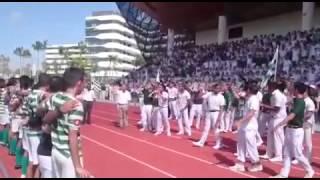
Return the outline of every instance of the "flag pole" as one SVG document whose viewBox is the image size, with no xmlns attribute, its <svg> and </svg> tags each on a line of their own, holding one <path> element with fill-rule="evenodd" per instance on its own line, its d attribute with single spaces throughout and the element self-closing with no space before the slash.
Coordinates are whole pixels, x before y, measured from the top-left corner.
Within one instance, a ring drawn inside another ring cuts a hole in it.
<svg viewBox="0 0 320 180">
<path fill-rule="evenodd" d="M 276 81 L 277 73 L 277 69 L 279 57 L 279 48 L 277 45 L 276 52 L 276 57 L 275 55 L 276 59 L 275 70 L 274 81 Z"/>
</svg>

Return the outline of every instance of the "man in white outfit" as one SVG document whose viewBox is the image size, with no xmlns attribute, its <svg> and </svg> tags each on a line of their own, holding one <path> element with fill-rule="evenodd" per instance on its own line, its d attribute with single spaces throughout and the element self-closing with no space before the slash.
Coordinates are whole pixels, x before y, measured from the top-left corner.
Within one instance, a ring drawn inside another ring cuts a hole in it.
<svg viewBox="0 0 320 180">
<path fill-rule="evenodd" d="M 169 120 L 168 119 L 168 94 L 165 90 L 164 92 L 164 87 L 163 85 L 159 85 L 158 88 L 157 93 L 156 97 L 157 96 L 159 104 L 159 109 L 157 117 L 156 130 L 155 136 L 156 135 L 160 135 L 163 131 L 163 130 L 162 126 L 164 125 L 166 129 L 166 134 L 167 136 L 171 136 Z"/>
<path fill-rule="evenodd" d="M 314 170 L 312 168 L 310 163 L 303 153 L 303 146 L 304 132 L 303 128 L 305 108 L 304 94 L 306 91 L 306 86 L 302 83 L 296 83 L 294 86 L 295 95 L 295 99 L 293 101 L 293 107 L 290 114 L 273 129 L 275 132 L 279 128 L 286 125 L 285 137 L 284 146 L 284 156 L 283 167 L 278 175 L 272 177 L 275 178 L 288 178 L 290 172 L 292 159 L 295 158 L 303 167 L 306 172 L 305 178 L 312 178 L 314 174 Z"/>
<path fill-rule="evenodd" d="M 222 94 L 220 92 L 219 85 L 215 84 L 217 85 L 213 85 L 210 89 L 211 92 L 207 93 L 203 98 L 204 98 L 204 104 L 205 104 L 207 108 L 206 109 L 205 126 L 201 137 L 199 141 L 197 142 L 193 142 L 193 145 L 200 147 L 203 147 L 207 139 L 210 129 L 213 129 L 216 137 L 216 145 L 212 148 L 219 149 L 221 146 L 221 139 L 219 135 L 218 125 L 220 124 L 223 112 L 223 109 L 225 105 L 225 100 Z"/>
<path fill-rule="evenodd" d="M 282 161 L 284 141 L 284 127 L 280 127 L 275 131 L 273 131 L 273 128 L 277 126 L 287 115 L 286 109 L 287 99 L 286 95 L 284 93 L 285 88 L 286 90 L 286 86 L 285 82 L 281 82 L 277 83 L 269 83 L 269 86 L 271 86 L 271 89 L 274 89 L 272 93 L 271 100 L 271 106 L 266 105 L 262 105 L 262 107 L 264 107 L 270 110 L 272 115 L 272 118 L 270 119 L 268 132 L 267 139 L 267 149 L 266 153 L 262 158 L 268 159 L 273 162 L 280 162 Z"/>
<path fill-rule="evenodd" d="M 152 92 L 151 85 L 149 84 L 148 83 L 142 91 L 143 97 L 143 104 L 141 110 L 141 119 L 142 129 L 141 127 L 140 131 L 144 131 L 148 128 L 150 132 L 152 130 L 151 126 L 151 122 L 152 108 L 153 108 L 152 103 L 152 97 L 150 95 Z"/>
<path fill-rule="evenodd" d="M 190 124 L 192 127 L 194 118 L 196 118 L 196 129 L 199 129 L 200 127 L 200 121 L 202 116 L 203 110 L 202 111 L 203 99 L 204 91 L 198 87 L 197 87 L 193 89 L 192 96 L 192 103 L 190 111 Z"/>
<path fill-rule="evenodd" d="M 167 88 L 168 93 L 169 97 L 169 105 L 170 115 L 169 119 L 171 120 L 175 118 L 173 118 L 174 116 L 177 120 L 177 104 L 176 106 L 177 100 L 176 102 L 177 98 L 178 90 L 175 86 L 174 88 L 174 84 L 171 82 Z"/>
<path fill-rule="evenodd" d="M 236 171 L 245 171 L 245 167 L 246 157 L 248 157 L 251 161 L 251 167 L 248 168 L 249 171 L 252 172 L 262 171 L 263 168 L 259 158 L 257 142 L 256 135 L 258 132 L 258 122 L 257 120 L 259 112 L 260 104 L 259 98 L 257 97 L 258 87 L 256 83 L 251 83 L 247 85 L 246 90 L 247 102 L 246 100 L 245 110 L 243 118 L 237 121 L 236 124 L 238 131 L 238 135 L 237 150 L 238 156 L 237 158 L 238 162 L 234 166 L 230 167 L 231 170 Z"/>
<path fill-rule="evenodd" d="M 191 96 L 189 92 L 185 89 L 185 84 L 179 84 L 178 94 L 177 99 L 177 108 L 179 132 L 178 131 L 177 135 L 181 135 L 185 133 L 183 132 L 186 132 L 188 136 L 191 136 L 191 127 L 189 122 L 188 111 L 188 106 L 190 103 Z"/>
<path fill-rule="evenodd" d="M 304 130 L 304 143 L 305 147 L 304 152 L 305 155 L 308 159 L 311 164 L 312 161 L 312 131 L 314 127 L 313 126 L 315 122 L 315 110 L 316 110 L 314 101 L 309 97 L 312 96 L 314 94 L 313 91 L 316 91 L 315 86 L 310 85 L 308 91 L 304 100 L 306 105 L 305 112 L 304 122 L 303 126 Z"/>
</svg>

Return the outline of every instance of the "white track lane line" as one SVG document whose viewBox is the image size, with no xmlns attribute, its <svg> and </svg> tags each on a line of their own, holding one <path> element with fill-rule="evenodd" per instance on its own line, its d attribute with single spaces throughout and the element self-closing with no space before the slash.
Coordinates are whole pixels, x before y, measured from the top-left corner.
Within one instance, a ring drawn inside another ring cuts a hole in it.
<svg viewBox="0 0 320 180">
<path fill-rule="evenodd" d="M 93 115 L 105 121 L 116 122 L 113 120 L 108 118 L 95 115 Z M 196 160 L 199 160 L 203 162 L 203 161 L 208 164 L 209 161 L 208 161 L 195 157 L 185 154 L 186 155 L 192 158 L 196 158 Z M 159 146 L 155 144 L 154 144 L 144 140 L 141 140 L 139 139 L 140 142 L 143 142 L 152 145 Z M 298 170 L 303 171 L 305 170 L 299 167 L 293 166 L 292 167 L 292 168 Z M 96 124 L 92 124 L 95 126 L 99 128 L 104 129 L 106 130 L 107 129 L 107 128 L 100 126 Z M 283 166 L 282 165 L 281 163 L 273 162 L 275 164 Z M 118 132 L 114 131 L 110 129 L 107 130 L 108 131 L 112 131 L 118 134 Z M 315 172 L 315 174 L 320 176 L 320 173 L 319 172 Z M 228 169 L 229 171 L 229 169 L 223 166 L 220 167 L 226 169 Z M 126 137 L 127 135 L 120 133 L 119 134 L 121 134 Z M 137 138 L 131 137 L 130 135 L 130 138 L 138 139 Z M 161 146 L 159 147 L 162 147 L 168 149 L 170 148 L 168 148 Z M 243 173 L 237 172 L 238 173 L 244 175 Z M 245 174 L 245 175 L 250 176 L 252 175 Z M 219 165 L 215 165 L 219 167 L 221 166 Z M 174 151 L 176 150 L 172 150 L 172 149 L 170 150 Z M 211 161 L 210 164 L 212 164 Z M 176 152 L 178 152 L 177 150 Z M 181 153 L 180 151 L 179 153 Z M 184 154 L 183 152 L 182 154 Z M 256 178 L 255 176 L 254 178 Z"/>
<path fill-rule="evenodd" d="M 90 142 L 102 147 L 105 149 L 109 150 L 120 155 L 125 157 L 140 164 L 156 171 L 167 176 L 172 178 L 176 178 L 177 177 L 165 171 L 151 165 L 143 161 L 137 159 L 124 153 L 113 148 L 99 142 L 93 139 L 88 137 L 89 136 L 81 135 L 82 138 L 87 140 L 90 141 Z"/>
<path fill-rule="evenodd" d="M 231 171 L 228 167 L 226 167 L 219 165 L 214 164 L 211 162 L 197 157 L 186 154 L 182 152 L 177 151 L 170 148 L 169 148 L 155 144 L 148 141 L 139 139 L 132 136 L 127 135 L 122 133 L 120 133 L 111 129 L 100 126 L 96 124 L 92 123 L 92 126 L 112 133 L 117 135 L 125 137 L 130 139 L 136 141 L 146 144 L 150 145 L 157 148 L 174 153 L 187 158 L 202 162 L 203 163 L 210 165 L 214 165 L 220 168 L 225 169 L 229 171 Z M 252 178 L 256 178 L 258 177 L 254 176 L 244 173 L 240 172 L 235 172 L 244 176 Z M 235 171 L 232 171 L 233 172 Z"/>
</svg>

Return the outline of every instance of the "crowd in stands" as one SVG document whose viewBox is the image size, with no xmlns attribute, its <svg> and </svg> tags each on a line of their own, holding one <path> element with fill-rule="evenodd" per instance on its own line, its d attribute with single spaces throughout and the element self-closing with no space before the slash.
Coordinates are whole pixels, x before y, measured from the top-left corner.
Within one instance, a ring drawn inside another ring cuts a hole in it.
<svg viewBox="0 0 320 180">
<path fill-rule="evenodd" d="M 252 38 L 245 38 L 240 40 L 230 41 L 224 43 L 220 45 L 216 44 L 202 45 L 186 48 L 188 49 L 175 49 L 171 58 L 166 55 L 158 56 L 153 59 L 153 63 L 146 66 L 137 71 L 131 73 L 125 80 L 132 87 L 143 82 L 146 77 L 145 72 L 148 71 L 148 78 L 155 78 L 159 67 L 162 79 L 167 79 L 182 78 L 191 81 L 200 81 L 209 82 L 222 80 L 225 81 L 237 82 L 239 78 L 252 79 L 262 78 L 268 70 L 268 62 L 271 61 L 277 47 L 279 47 L 278 75 L 287 79 L 307 81 L 311 83 L 317 83 L 319 77 L 320 67 L 320 28 L 315 28 L 308 31 L 296 31 L 290 32 L 284 35 L 278 35 L 272 34 L 255 36 Z"/>
</svg>

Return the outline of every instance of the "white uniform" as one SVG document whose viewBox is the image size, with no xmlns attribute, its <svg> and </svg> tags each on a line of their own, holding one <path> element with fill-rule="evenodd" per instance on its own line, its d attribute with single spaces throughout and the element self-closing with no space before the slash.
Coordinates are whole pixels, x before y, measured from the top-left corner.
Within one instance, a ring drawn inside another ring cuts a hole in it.
<svg viewBox="0 0 320 180">
<path fill-rule="evenodd" d="M 190 137 L 191 135 L 191 127 L 189 121 L 188 112 L 188 108 L 186 108 L 185 107 L 188 105 L 188 100 L 192 99 L 191 98 L 191 96 L 189 92 L 185 90 L 181 93 L 180 92 L 178 93 L 177 102 L 178 122 L 179 130 L 178 134 L 183 134 L 185 130 L 186 132 Z M 185 108 L 186 109 L 182 110 L 184 108 Z"/>
<path fill-rule="evenodd" d="M 157 117 L 156 129 L 157 133 L 161 134 L 163 130 L 162 127 L 164 123 L 166 130 L 167 135 L 170 135 L 170 126 L 168 118 L 168 93 L 164 91 L 160 94 L 159 99 L 159 109 Z"/>
<path fill-rule="evenodd" d="M 203 110 L 202 108 L 203 104 L 204 103 L 200 104 L 195 104 L 195 102 L 193 102 L 193 103 L 190 110 L 190 123 L 191 127 L 193 125 L 193 121 L 196 116 L 196 129 L 199 129 L 200 127 L 200 121 L 202 116 Z M 196 97 L 194 98 L 198 98 L 200 97 Z M 198 95 L 199 94 L 195 95 L 198 96 Z M 199 92 L 202 93 L 204 92 Z"/>
<path fill-rule="evenodd" d="M 178 115 L 177 108 L 177 104 L 175 103 L 177 103 L 176 99 L 177 99 L 178 92 L 177 88 L 173 87 L 171 88 L 167 87 L 168 94 L 169 98 L 169 103 L 170 115 L 169 119 L 173 119 L 173 115 L 177 120 Z"/>
<path fill-rule="evenodd" d="M 141 111 L 141 121 L 142 127 L 141 131 L 143 131 L 148 128 L 151 124 L 152 110 L 152 105 L 151 103 L 153 102 L 148 102 L 151 104 L 145 104 L 143 103 Z"/>
<path fill-rule="evenodd" d="M 205 122 L 205 126 L 202 135 L 200 139 L 197 143 L 201 145 L 199 146 L 203 146 L 207 139 L 210 129 L 215 127 L 214 126 L 216 125 L 218 118 L 219 113 L 222 113 L 223 110 L 222 107 L 225 106 L 225 100 L 222 94 L 220 93 L 216 94 L 209 92 L 211 93 L 207 93 L 204 97 L 205 104 L 207 105 Z M 216 138 L 216 143 L 215 147 L 217 148 L 221 147 L 221 139 L 219 135 L 219 131 L 218 129 L 214 129 Z"/>
<path fill-rule="evenodd" d="M 282 121 L 286 118 L 287 114 L 286 109 L 287 99 L 286 95 L 281 92 L 281 91 L 277 89 L 272 92 L 271 102 L 271 106 L 278 107 L 280 108 L 278 112 L 272 114 L 272 117 L 269 123 L 269 126 L 267 140 L 267 149 L 266 153 L 269 158 L 273 157 L 278 161 L 282 161 L 283 152 L 284 140 L 284 127 L 280 127 L 275 131 L 273 131 L 274 126 L 275 127 Z"/>
<path fill-rule="evenodd" d="M 314 126 L 313 126 L 315 122 L 315 105 L 313 101 L 312 101 L 310 97 L 306 97 L 308 98 L 305 98 L 305 112 L 312 112 L 312 116 L 309 119 L 305 120 L 304 125 L 304 140 L 305 150 L 304 152 L 306 157 L 308 158 L 309 162 L 311 162 L 312 150 L 312 130 Z"/>
<path fill-rule="evenodd" d="M 245 110 L 244 114 L 246 115 L 250 110 L 254 110 L 255 112 L 253 117 L 246 123 L 242 124 L 238 132 L 238 144 L 237 142 L 238 150 L 238 159 L 239 161 L 244 163 L 246 159 L 246 154 L 251 161 L 251 162 L 255 163 L 259 161 L 259 157 L 258 152 L 256 135 L 258 131 L 258 117 L 260 105 L 260 103 L 259 99 L 257 95 L 251 95 L 247 101 L 245 106 Z"/>
</svg>

